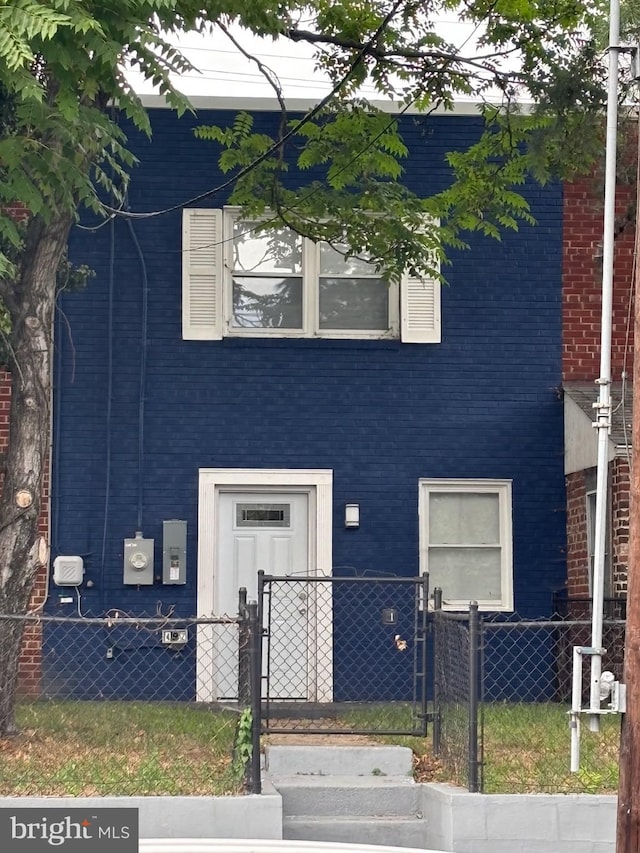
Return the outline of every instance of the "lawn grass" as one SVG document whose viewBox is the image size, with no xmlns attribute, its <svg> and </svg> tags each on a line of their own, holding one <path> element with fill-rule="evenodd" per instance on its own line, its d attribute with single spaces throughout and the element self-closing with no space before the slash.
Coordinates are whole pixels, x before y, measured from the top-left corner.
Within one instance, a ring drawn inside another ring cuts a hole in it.
<svg viewBox="0 0 640 853">
<path fill-rule="evenodd" d="M 17 715 L 21 735 L 0 741 L 0 796 L 216 795 L 237 793 L 242 789 L 231 763 L 237 714 L 182 703 L 49 701 L 20 702 Z M 483 709 L 484 751 L 483 773 L 485 793 L 614 793 L 618 779 L 619 717 L 604 717 L 599 735 L 588 731 L 587 720 L 583 720 L 581 740 L 581 769 L 576 775 L 568 772 L 570 742 L 567 706 L 553 703 L 525 704 L 486 704 Z M 410 704 L 360 705 L 341 711 L 338 719 L 327 719 L 328 726 L 367 733 L 366 740 L 407 746 L 413 751 L 415 776 L 420 781 L 445 781 L 465 786 L 467 775 L 467 708 L 462 706 L 447 709 L 447 717 L 443 722 L 443 750 L 439 757 L 433 755 L 431 725 L 426 738 L 403 734 L 378 735 L 380 730 L 395 731 L 411 730 L 412 708 Z M 304 744 L 304 728 L 317 725 L 313 721 L 291 720 L 290 731 Z M 340 735 L 340 743 L 349 743 L 350 734 Z"/>
<path fill-rule="evenodd" d="M 602 716 L 600 733 L 589 732 L 587 718 L 582 719 L 580 766 L 578 774 L 569 772 L 570 738 L 568 706 L 556 703 L 488 703 L 483 706 L 479 723 L 484 745 L 482 760 L 483 788 L 484 793 L 616 793 L 618 783 L 618 763 L 620 718 L 614 715 Z M 407 746 L 413 750 L 417 777 L 422 780 L 447 781 L 464 787 L 468 779 L 468 709 L 466 705 L 448 706 L 442 722 L 442 748 L 439 756 L 433 756 L 431 727 L 427 738 L 404 735 L 376 735 L 375 729 L 411 729 L 411 706 L 399 703 L 375 708 L 360 707 L 347 712 L 343 718 L 350 726 L 371 732 L 377 741 Z"/>
<path fill-rule="evenodd" d="M 237 793 L 240 787 L 231 763 L 237 714 L 177 703 L 49 701 L 19 702 L 16 715 L 21 735 L 0 741 L 0 796 L 216 795 Z"/>
<path fill-rule="evenodd" d="M 602 716 L 600 733 L 589 732 L 587 717 L 583 716 L 581 724 L 580 753 L 580 769 L 577 774 L 569 771 L 570 749 L 569 717 L 566 705 L 550 703 L 533 704 L 489 704 L 484 707 L 484 792 L 489 793 L 560 792 L 565 793 L 613 793 L 617 792 L 620 719 L 617 715 Z"/>
</svg>

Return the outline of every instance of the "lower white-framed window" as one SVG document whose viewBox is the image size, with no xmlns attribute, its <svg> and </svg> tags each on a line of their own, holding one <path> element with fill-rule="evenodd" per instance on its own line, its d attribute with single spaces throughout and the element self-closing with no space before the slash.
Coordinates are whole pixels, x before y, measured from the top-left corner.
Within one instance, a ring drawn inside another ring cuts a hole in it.
<svg viewBox="0 0 640 853">
<path fill-rule="evenodd" d="M 431 592 L 438 587 L 442 590 L 443 609 L 466 610 L 471 601 L 477 601 L 481 610 L 498 611 L 513 611 L 512 504 L 511 480 L 481 479 L 420 479 L 419 484 L 420 553 L 420 572 L 429 572 L 429 585 Z"/>
<path fill-rule="evenodd" d="M 404 276 L 399 284 L 389 283 L 366 258 L 346 257 L 338 247 L 304 238 L 284 226 L 266 231 L 259 231 L 260 221 L 240 220 L 237 208 L 211 209 L 188 208 L 183 211 L 182 327 L 184 340 L 219 340 L 227 336 L 244 337 L 398 338 L 407 343 L 440 343 L 440 282 L 438 278 Z"/>
</svg>

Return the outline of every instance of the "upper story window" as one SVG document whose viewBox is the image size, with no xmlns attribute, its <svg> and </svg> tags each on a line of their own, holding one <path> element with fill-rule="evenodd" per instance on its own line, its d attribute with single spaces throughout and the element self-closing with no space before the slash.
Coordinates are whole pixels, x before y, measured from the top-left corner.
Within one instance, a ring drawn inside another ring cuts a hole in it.
<svg viewBox="0 0 640 853">
<path fill-rule="evenodd" d="M 399 338 L 406 342 L 440 342 L 440 283 L 435 279 L 419 279 L 405 276 L 399 285 L 388 283 L 365 257 L 347 257 L 341 247 L 311 241 L 284 227 L 262 231 L 255 230 L 258 222 L 239 219 L 236 210 L 188 209 L 183 212 L 183 339 L 220 339 L 227 336 L 273 337 Z"/>
<path fill-rule="evenodd" d="M 419 502 L 421 571 L 429 571 L 429 589 L 442 588 L 443 609 L 458 610 L 467 609 L 471 601 L 477 601 L 481 610 L 498 611 L 509 611 L 513 609 L 512 529 L 511 482 L 504 480 L 466 480 L 420 480 Z"/>
</svg>

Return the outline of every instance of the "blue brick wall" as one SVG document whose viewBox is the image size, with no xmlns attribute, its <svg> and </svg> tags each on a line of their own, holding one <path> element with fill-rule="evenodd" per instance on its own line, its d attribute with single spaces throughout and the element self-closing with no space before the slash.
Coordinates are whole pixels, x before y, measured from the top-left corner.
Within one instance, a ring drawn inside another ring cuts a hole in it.
<svg viewBox="0 0 640 853">
<path fill-rule="evenodd" d="M 149 282 L 147 372 L 144 393 L 143 533 L 161 543 L 163 518 L 184 518 L 189 522 L 187 586 L 129 588 L 122 585 L 123 538 L 132 536 L 137 525 L 142 286 L 142 266 L 129 224 L 119 219 L 93 233 L 75 230 L 72 246 L 74 260 L 89 264 L 98 273 L 85 292 L 64 296 L 57 332 L 57 352 L 52 546 L 55 553 L 82 553 L 93 588 L 82 592 L 85 609 L 98 612 L 111 607 L 155 612 L 158 600 L 185 616 L 195 612 L 198 469 L 202 467 L 331 468 L 334 472 L 334 566 L 412 575 L 418 572 L 418 478 L 426 477 L 512 478 L 516 610 L 530 616 L 549 613 L 552 591 L 564 582 L 564 502 L 562 404 L 559 399 L 561 344 L 561 187 L 526 188 L 538 225 L 505 234 L 501 243 L 471 235 L 471 251 L 454 253 L 442 299 L 442 344 L 419 346 L 387 341 L 275 340 L 226 339 L 220 342 L 181 341 L 181 211 L 133 223 Z M 197 123 L 232 121 L 232 114 L 216 113 L 176 119 L 169 111 L 153 111 L 153 143 L 134 135 L 131 144 L 139 159 L 128 198 L 133 211 L 161 209 L 179 203 L 222 182 L 214 145 L 195 140 L 190 129 Z M 403 118 L 403 133 L 412 153 L 405 165 L 405 182 L 414 190 L 428 195 L 446 185 L 445 151 L 470 143 L 479 127 L 472 117 Z M 361 525 L 357 531 L 343 529 L 344 502 L 360 503 Z M 109 312 L 109 252 L 114 240 L 113 307 Z M 258 113 L 257 127 L 273 128 L 277 117 Z M 207 203 L 219 207 L 227 201 L 224 193 Z M 109 495 L 105 495 L 109 447 Z"/>
</svg>

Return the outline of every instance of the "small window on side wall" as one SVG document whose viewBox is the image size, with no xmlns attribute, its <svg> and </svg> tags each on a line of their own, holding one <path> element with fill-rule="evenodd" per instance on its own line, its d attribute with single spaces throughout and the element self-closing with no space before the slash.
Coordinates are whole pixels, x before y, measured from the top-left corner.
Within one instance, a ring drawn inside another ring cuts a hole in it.
<svg viewBox="0 0 640 853">
<path fill-rule="evenodd" d="M 471 601 L 477 601 L 481 611 L 513 611 L 513 586 L 511 496 L 511 480 L 420 479 L 419 504 L 420 528 L 420 555 L 421 571 L 428 571 L 431 592 L 437 587 L 442 588 L 443 609 L 466 610 Z"/>
</svg>

